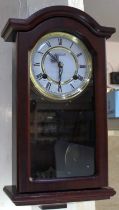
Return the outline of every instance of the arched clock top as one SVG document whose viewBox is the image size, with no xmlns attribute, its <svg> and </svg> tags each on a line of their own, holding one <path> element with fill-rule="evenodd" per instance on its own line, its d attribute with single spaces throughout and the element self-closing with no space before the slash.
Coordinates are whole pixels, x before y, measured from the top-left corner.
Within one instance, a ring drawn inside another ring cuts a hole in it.
<svg viewBox="0 0 119 210">
<path fill-rule="evenodd" d="M 78 9 L 66 6 L 51 6 L 53 7 L 48 7 L 38 11 L 26 19 L 16 19 L 10 18 L 4 28 L 1 34 L 5 41 L 12 42 L 14 42 L 15 41 L 16 33 L 21 31 L 24 32 L 29 31 L 33 29 L 39 25 L 41 23 L 49 19 L 57 17 L 64 17 L 69 19 L 73 19 L 78 22 L 79 22 L 96 36 L 106 38 L 112 37 L 111 36 L 114 32 L 115 34 L 115 28 L 109 27 L 105 27 L 100 25 L 90 16 L 86 13 Z"/>
</svg>

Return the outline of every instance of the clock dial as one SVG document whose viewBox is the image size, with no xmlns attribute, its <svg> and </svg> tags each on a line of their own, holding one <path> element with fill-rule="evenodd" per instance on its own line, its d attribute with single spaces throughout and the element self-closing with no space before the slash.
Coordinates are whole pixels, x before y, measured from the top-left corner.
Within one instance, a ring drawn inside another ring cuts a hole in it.
<svg viewBox="0 0 119 210">
<path fill-rule="evenodd" d="M 85 89 L 89 82 L 91 77 L 92 67 L 92 60 L 91 55 L 86 47 L 81 40 L 74 36 L 67 33 L 57 32 L 53 32 L 55 33 L 50 33 L 41 38 L 36 44 L 34 48 L 29 52 L 30 58 L 30 75 L 32 82 L 37 90 L 39 92 L 45 96 L 51 99 L 56 100 L 65 100 L 70 99 L 78 95 Z"/>
</svg>

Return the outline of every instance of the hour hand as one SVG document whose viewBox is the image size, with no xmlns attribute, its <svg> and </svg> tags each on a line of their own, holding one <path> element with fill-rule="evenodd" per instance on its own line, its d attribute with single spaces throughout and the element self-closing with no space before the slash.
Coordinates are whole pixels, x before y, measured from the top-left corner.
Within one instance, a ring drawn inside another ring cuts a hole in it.
<svg viewBox="0 0 119 210">
<path fill-rule="evenodd" d="M 59 60 L 57 54 L 54 55 L 49 52 L 47 53 L 50 55 L 51 59 L 52 62 L 56 62 L 59 63 Z"/>
</svg>

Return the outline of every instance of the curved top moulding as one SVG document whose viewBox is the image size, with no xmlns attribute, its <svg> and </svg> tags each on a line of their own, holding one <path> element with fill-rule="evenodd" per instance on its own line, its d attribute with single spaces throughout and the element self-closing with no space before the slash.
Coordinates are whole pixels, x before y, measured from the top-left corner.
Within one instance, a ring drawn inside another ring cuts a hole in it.
<svg viewBox="0 0 119 210">
<path fill-rule="evenodd" d="M 97 23 L 93 18 L 86 13 L 78 9 L 66 6 L 51 6 L 53 7 L 48 7 L 38 11 L 26 19 L 14 19 L 10 18 L 6 24 L 1 34 L 1 36 L 6 40 L 4 41 L 13 42 L 15 41 L 16 33 L 21 31 L 23 32 L 31 30 L 37 26 L 37 25 L 46 20 L 50 18 L 59 17 L 63 17 L 72 18 L 79 22 L 87 28 L 94 34 L 97 36 L 101 37 L 108 38 L 116 31 L 115 28 L 107 27 L 102 26 Z"/>
</svg>

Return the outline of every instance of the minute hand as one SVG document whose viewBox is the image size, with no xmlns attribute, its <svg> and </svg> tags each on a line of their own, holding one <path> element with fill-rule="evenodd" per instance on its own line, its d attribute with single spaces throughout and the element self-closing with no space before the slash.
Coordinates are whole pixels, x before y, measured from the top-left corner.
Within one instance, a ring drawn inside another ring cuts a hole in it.
<svg viewBox="0 0 119 210">
<path fill-rule="evenodd" d="M 61 79 L 63 71 L 63 63 L 59 62 L 58 64 L 59 70 L 59 77 L 58 88 L 58 92 L 62 92 L 61 83 Z"/>
<path fill-rule="evenodd" d="M 58 62 L 59 72 L 59 79 L 61 82 L 61 78 L 63 71 L 63 63 L 62 62 Z"/>
</svg>

